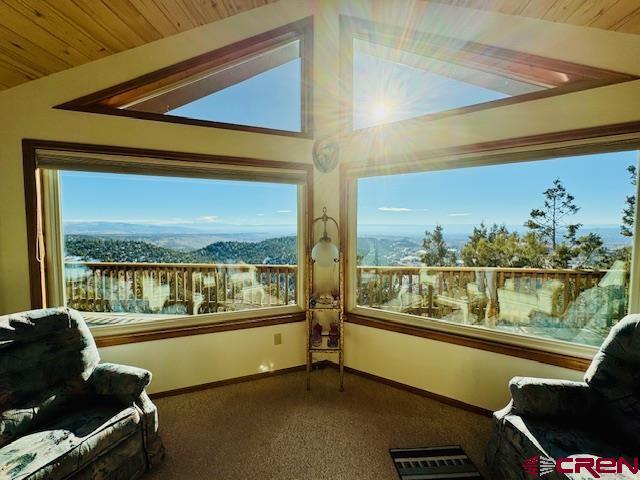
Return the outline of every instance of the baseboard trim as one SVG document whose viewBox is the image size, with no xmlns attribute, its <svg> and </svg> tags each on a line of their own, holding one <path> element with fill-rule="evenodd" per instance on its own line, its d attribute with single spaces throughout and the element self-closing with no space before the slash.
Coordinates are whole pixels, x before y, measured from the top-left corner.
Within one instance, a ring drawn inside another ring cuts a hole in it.
<svg viewBox="0 0 640 480">
<path fill-rule="evenodd" d="M 358 376 L 415 394 L 458 408 L 463 409 L 487 417 L 492 417 L 493 411 L 455 399 L 406 384 L 350 367 L 345 366 L 345 371 Z"/>
<path fill-rule="evenodd" d="M 304 370 L 307 365 L 297 365 L 299 366 L 288 367 L 286 368 L 263 372 L 211 382 L 173 389 L 160 392 L 156 392 L 149 395 L 152 399 L 167 397 L 200 391 L 218 387 L 251 381 L 299 371 Z"/>
<path fill-rule="evenodd" d="M 345 372 L 355 375 L 415 394 L 458 408 L 466 410 L 487 417 L 491 417 L 493 412 L 487 409 L 416 387 L 373 374 L 350 367 L 346 366 L 344 368 Z M 195 392 L 213 388 L 252 381 L 304 370 L 307 365 L 300 365 L 271 371 L 263 372 L 185 387 L 153 393 L 149 395 L 152 399 L 162 398 Z M 325 366 L 337 369 L 338 365 L 328 360 L 324 360 L 314 363 L 314 367 L 321 367 Z"/>
</svg>

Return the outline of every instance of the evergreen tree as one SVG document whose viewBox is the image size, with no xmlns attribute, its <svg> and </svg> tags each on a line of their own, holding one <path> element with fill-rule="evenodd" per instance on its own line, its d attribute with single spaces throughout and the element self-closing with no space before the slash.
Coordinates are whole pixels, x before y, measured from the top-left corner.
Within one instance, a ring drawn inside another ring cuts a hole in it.
<svg viewBox="0 0 640 480">
<path fill-rule="evenodd" d="M 430 266 L 451 266 L 456 264 L 457 258 L 455 251 L 451 249 L 444 239 L 443 233 L 443 229 L 441 225 L 436 225 L 433 232 L 425 231 L 425 237 L 423 241 L 423 248 L 425 251 L 421 259 L 424 264 Z"/>
<path fill-rule="evenodd" d="M 576 256 L 577 266 L 581 268 L 591 268 L 596 269 L 605 266 L 608 259 L 608 254 L 607 250 L 604 246 L 604 242 L 600 235 L 594 233 L 590 233 L 577 239 L 575 252 Z"/>
<path fill-rule="evenodd" d="M 464 264 L 468 266 L 497 267 L 501 266 L 503 267 L 512 266 L 518 257 L 519 242 L 519 238 L 518 234 L 509 232 L 506 226 L 494 224 L 489 230 L 482 222 L 479 227 L 475 227 L 468 241 L 462 249 L 461 254 Z"/>
<path fill-rule="evenodd" d="M 554 252 L 560 254 L 563 259 L 568 254 L 567 247 L 575 244 L 576 233 L 581 226 L 579 223 L 571 224 L 566 221 L 567 217 L 574 215 L 579 211 L 579 207 L 574 204 L 575 197 L 567 192 L 559 178 L 554 181 L 552 186 L 543 192 L 544 198 L 543 208 L 531 209 L 529 220 L 524 225 L 534 231 L 538 232 L 541 237 L 551 248 Z M 561 252 L 558 252 L 559 245 L 563 244 L 562 239 L 569 243 L 563 247 Z"/>
<path fill-rule="evenodd" d="M 633 237 L 633 232 L 636 203 L 635 190 L 633 194 L 626 197 L 625 206 L 622 213 L 621 235 L 628 237 Z M 637 170 L 635 165 L 629 165 L 627 168 L 630 178 L 631 185 L 635 187 L 637 184 Z"/>
<path fill-rule="evenodd" d="M 534 231 L 528 231 L 520 238 L 518 257 L 512 266 L 516 267 L 545 268 L 548 262 L 549 248 L 544 241 L 541 240 L 539 234 Z"/>
</svg>

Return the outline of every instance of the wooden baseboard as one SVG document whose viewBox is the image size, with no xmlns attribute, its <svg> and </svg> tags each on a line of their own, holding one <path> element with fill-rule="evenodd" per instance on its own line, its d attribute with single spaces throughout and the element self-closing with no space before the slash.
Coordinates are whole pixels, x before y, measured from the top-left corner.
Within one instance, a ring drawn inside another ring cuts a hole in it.
<svg viewBox="0 0 640 480">
<path fill-rule="evenodd" d="M 448 397 L 379 376 L 350 367 L 346 366 L 344 371 L 352 374 L 415 394 L 438 401 L 442 403 L 488 417 L 492 417 L 492 411 Z M 251 381 L 294 372 L 306 370 L 305 364 L 272 371 L 264 372 L 212 382 L 174 389 L 150 394 L 151 399 L 161 398 L 195 392 L 212 388 Z M 324 360 L 314 363 L 314 367 L 324 367 L 337 368 L 338 365 L 328 360 Z"/>
<path fill-rule="evenodd" d="M 493 411 L 474 405 L 432 392 L 386 378 L 350 367 L 345 366 L 344 371 L 374 381 L 418 395 L 435 400 L 448 405 L 475 413 L 483 416 L 492 417 Z M 323 364 L 332 368 L 338 368 L 337 364 L 327 360 L 323 362 Z"/>
<path fill-rule="evenodd" d="M 263 372 L 211 382 L 159 392 L 149 394 L 150 398 L 154 399 L 166 397 L 195 392 L 212 388 L 251 381 L 303 370 L 307 367 L 304 365 L 299 365 L 297 366 L 289 367 L 272 371 Z"/>
</svg>

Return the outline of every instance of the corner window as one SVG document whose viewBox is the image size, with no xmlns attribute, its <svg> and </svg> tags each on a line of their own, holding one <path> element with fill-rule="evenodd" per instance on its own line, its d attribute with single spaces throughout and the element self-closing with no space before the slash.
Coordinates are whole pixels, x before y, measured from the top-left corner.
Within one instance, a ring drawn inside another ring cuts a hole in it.
<svg viewBox="0 0 640 480">
<path fill-rule="evenodd" d="M 447 325 L 598 347 L 611 329 L 628 311 L 636 213 L 637 151 L 627 151 L 564 158 L 364 178 L 357 179 L 357 231 L 353 289 L 356 310 L 418 325 Z"/>
</svg>

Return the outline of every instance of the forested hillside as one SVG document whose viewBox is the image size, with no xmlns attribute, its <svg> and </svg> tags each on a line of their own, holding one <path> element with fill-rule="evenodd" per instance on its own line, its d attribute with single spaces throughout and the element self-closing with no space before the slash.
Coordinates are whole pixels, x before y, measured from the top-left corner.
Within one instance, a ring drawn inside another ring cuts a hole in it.
<svg viewBox="0 0 640 480">
<path fill-rule="evenodd" d="M 65 249 L 66 257 L 86 261 L 123 262 L 180 263 L 238 263 L 261 264 L 293 264 L 297 263 L 296 237 L 291 236 L 287 237 L 273 238 L 257 242 L 249 242 L 229 241 L 215 242 L 201 249 L 190 251 L 180 251 L 156 245 L 146 241 L 117 239 L 106 236 L 76 235 L 66 235 L 65 240 Z"/>
</svg>

